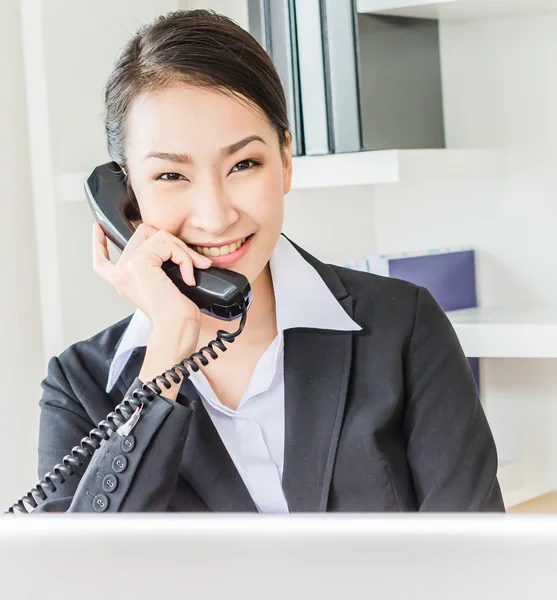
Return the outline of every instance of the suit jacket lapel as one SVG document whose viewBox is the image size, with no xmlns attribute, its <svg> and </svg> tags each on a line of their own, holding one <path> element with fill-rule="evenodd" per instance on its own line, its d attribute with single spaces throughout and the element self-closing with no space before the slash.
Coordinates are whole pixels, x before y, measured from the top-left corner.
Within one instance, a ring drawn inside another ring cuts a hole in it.
<svg viewBox="0 0 557 600">
<path fill-rule="evenodd" d="M 285 330 L 284 367 L 285 401 L 285 455 L 283 475 L 283 486 L 290 512 L 311 511 L 326 511 L 334 464 L 345 407 L 351 368 L 353 332 L 306 329 Z M 353 301 L 335 270 L 331 266 L 324 264 L 289 240 L 307 262 L 314 267 L 349 316 L 353 318 Z"/>
<path fill-rule="evenodd" d="M 326 511 L 330 485 L 345 405 L 351 359 L 352 333 L 309 330 L 292 330 L 285 333 L 285 453 L 283 477 L 283 487 L 290 511 Z"/>
<path fill-rule="evenodd" d="M 349 379 L 352 351 L 352 332 L 300 329 L 285 331 L 284 375 L 285 393 L 285 452 L 283 476 L 283 487 L 290 512 L 311 511 L 326 511 L 333 469 L 343 416 Z M 351 300 L 347 297 L 346 304 L 351 304 Z"/>
</svg>

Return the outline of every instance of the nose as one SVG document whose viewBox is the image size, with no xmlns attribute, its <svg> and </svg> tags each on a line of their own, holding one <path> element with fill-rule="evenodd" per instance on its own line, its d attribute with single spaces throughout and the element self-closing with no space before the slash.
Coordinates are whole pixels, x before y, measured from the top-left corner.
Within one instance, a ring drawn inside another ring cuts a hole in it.
<svg viewBox="0 0 557 600">
<path fill-rule="evenodd" d="M 234 206 L 226 191 L 223 186 L 216 183 L 211 183 L 199 188 L 193 201 L 193 208 L 189 216 L 189 226 L 207 233 L 216 237 L 223 234 L 235 223 L 239 220 L 239 212 Z"/>
</svg>

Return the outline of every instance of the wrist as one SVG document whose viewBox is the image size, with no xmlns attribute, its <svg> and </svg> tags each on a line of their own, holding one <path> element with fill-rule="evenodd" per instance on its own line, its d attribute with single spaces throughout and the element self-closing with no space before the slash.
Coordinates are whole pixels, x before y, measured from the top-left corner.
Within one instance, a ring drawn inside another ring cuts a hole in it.
<svg viewBox="0 0 557 600">
<path fill-rule="evenodd" d="M 152 359 L 164 365 L 166 369 L 180 362 L 185 358 L 190 356 L 195 350 L 195 347 L 191 337 L 178 330 L 176 331 L 168 331 L 154 330 L 149 340 L 146 351 L 145 359 Z"/>
<path fill-rule="evenodd" d="M 194 306 L 194 311 L 190 311 L 186 308 L 177 308 L 173 306 L 168 306 L 166 311 L 160 311 L 160 314 L 152 315 L 151 320 L 155 331 L 165 332 L 170 332 L 178 330 L 184 330 L 199 327 L 199 310 Z"/>
<path fill-rule="evenodd" d="M 161 352 L 157 352 L 155 347 L 148 347 L 145 356 L 138 378 L 144 383 L 151 381 L 160 376 L 166 371 L 170 370 L 173 366 L 182 361 L 183 357 L 177 358 L 177 354 Z M 160 382 L 156 382 L 162 390 L 162 395 L 172 400 L 175 400 L 180 384 L 174 384 L 169 376 L 164 377 L 171 383 L 171 387 L 167 390 Z"/>
<path fill-rule="evenodd" d="M 145 356 L 139 377 L 144 382 L 153 379 L 191 355 L 195 351 L 198 340 L 198 331 L 192 331 L 193 328 L 181 327 L 174 323 L 172 327 L 165 327 L 155 326 L 149 340 L 146 350 Z"/>
<path fill-rule="evenodd" d="M 198 339 L 198 330 L 192 331 L 192 328 L 184 327 L 175 323 L 167 327 L 163 327 L 155 325 L 149 339 L 147 350 L 151 349 L 151 353 L 162 354 L 176 358 L 178 362 L 195 351 L 195 347 Z"/>
</svg>

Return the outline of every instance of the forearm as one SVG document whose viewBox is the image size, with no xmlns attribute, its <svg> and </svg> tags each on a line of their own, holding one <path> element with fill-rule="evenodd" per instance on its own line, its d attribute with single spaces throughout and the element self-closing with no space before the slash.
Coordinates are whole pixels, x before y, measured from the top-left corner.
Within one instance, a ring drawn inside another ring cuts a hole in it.
<svg viewBox="0 0 557 600">
<path fill-rule="evenodd" d="M 130 512 L 165 511 L 175 490 L 179 466 L 192 414 L 192 408 L 157 396 L 142 412 L 139 420 L 131 432 L 132 444 L 124 447 L 122 438 L 115 431 L 96 451 L 80 479 L 76 490 L 70 496 L 62 495 L 66 489 L 62 486 L 55 498 L 39 505 L 35 512 Z M 141 386 L 140 380 L 135 380 L 128 393 Z M 107 476 L 112 483 L 106 483 Z"/>
</svg>

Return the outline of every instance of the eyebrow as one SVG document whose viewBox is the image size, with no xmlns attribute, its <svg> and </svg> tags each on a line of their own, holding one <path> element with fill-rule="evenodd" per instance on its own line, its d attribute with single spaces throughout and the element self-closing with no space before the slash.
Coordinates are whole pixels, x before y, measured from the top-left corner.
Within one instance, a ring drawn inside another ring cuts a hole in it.
<svg viewBox="0 0 557 600">
<path fill-rule="evenodd" d="M 144 159 L 155 158 L 163 160 L 167 160 L 172 162 L 188 164 L 193 164 L 193 159 L 189 154 L 182 153 L 156 152 L 155 151 L 147 153 Z M 231 156 L 255 140 L 267 145 L 264 139 L 258 135 L 250 135 L 232 144 L 221 149 L 220 154 L 226 156 Z"/>
</svg>

